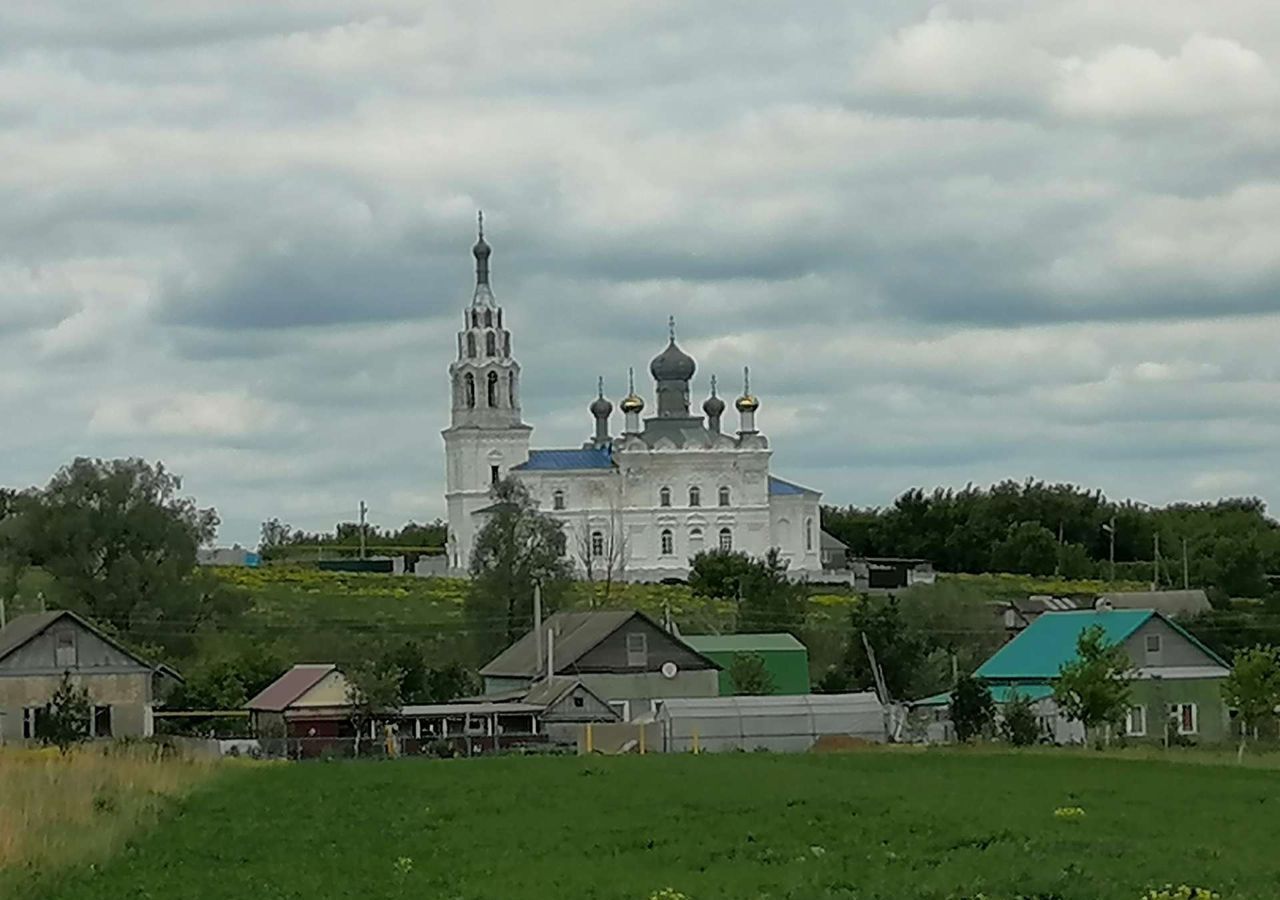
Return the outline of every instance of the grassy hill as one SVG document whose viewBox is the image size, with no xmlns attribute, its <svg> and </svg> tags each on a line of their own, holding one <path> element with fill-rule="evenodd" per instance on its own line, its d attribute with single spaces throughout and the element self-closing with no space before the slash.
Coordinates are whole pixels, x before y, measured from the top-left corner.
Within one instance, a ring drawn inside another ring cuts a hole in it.
<svg viewBox="0 0 1280 900">
<path fill-rule="evenodd" d="M 834 756 L 750 754 L 600 758 L 530 758 L 307 764 L 231 769 L 180 803 L 171 815 L 104 864 L 65 871 L 20 888 L 22 900 L 95 900 L 105 897 L 241 900 L 245 898 L 447 898 L 451 900 L 545 900 L 549 898 L 729 900 L 872 900 L 1139 900 L 1166 883 L 1211 887 L 1226 900 L 1273 900 L 1280 880 L 1280 856 L 1273 851 L 1280 807 L 1271 802 L 1275 772 L 1217 766 L 1120 761 L 1095 754 L 989 753 L 904 750 Z M 1054 815 L 1059 808 L 1082 808 L 1083 816 Z"/>
</svg>

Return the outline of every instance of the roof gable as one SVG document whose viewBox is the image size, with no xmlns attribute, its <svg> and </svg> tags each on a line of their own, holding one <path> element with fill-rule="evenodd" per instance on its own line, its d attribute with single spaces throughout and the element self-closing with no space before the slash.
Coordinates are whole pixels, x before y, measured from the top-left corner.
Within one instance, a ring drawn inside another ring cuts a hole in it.
<svg viewBox="0 0 1280 900">
<path fill-rule="evenodd" d="M 152 669 L 156 668 L 151 662 L 142 658 L 84 618 L 71 610 L 54 610 L 45 612 L 20 616 L 10 621 L 4 629 L 0 629 L 0 659 L 4 658 L 38 637 L 55 624 L 65 619 L 71 620 L 81 628 L 130 658 L 143 668 Z"/>
<path fill-rule="evenodd" d="M 332 664 L 302 664 L 294 666 L 265 688 L 245 704 L 246 709 L 270 712 L 282 712 L 314 687 L 327 676 L 336 670 L 336 666 Z"/>
<path fill-rule="evenodd" d="M 1081 633 L 1095 626 L 1101 627 L 1108 642 L 1120 644 L 1157 613 L 1151 610 L 1111 610 L 1105 611 L 1049 612 L 1041 615 L 984 663 L 974 674 L 979 678 L 1005 680 L 1043 680 L 1057 677 L 1063 664 L 1076 658 L 1076 644 Z"/>
</svg>

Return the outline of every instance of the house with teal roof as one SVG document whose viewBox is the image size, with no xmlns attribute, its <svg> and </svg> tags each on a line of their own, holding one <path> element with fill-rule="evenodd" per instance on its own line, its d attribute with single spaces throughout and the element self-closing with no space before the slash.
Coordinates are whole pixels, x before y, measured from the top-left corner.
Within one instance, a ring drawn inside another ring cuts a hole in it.
<svg viewBox="0 0 1280 900">
<path fill-rule="evenodd" d="M 1127 740 L 1162 742 L 1167 733 L 1202 744 L 1228 740 L 1230 728 L 1229 715 L 1220 688 L 1229 671 L 1227 663 L 1173 620 L 1154 610 L 1103 609 L 1044 613 L 984 663 L 973 674 L 987 684 L 997 705 L 1007 703 L 1016 692 L 1033 700 L 1044 731 L 1058 743 L 1082 742 L 1085 737 L 1081 724 L 1061 717 L 1052 698 L 1053 684 L 1063 665 L 1075 659 L 1079 636 L 1093 626 L 1101 627 L 1108 641 L 1122 646 L 1130 659 L 1131 701 L 1123 727 Z M 915 707 L 933 711 L 940 723 L 950 700 L 949 694 L 941 694 L 916 702 Z"/>
</svg>

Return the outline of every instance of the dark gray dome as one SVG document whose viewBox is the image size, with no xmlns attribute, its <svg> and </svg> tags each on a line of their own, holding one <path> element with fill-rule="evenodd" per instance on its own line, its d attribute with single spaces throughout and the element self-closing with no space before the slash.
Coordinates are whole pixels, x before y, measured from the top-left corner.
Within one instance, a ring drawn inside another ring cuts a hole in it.
<svg viewBox="0 0 1280 900">
<path fill-rule="evenodd" d="M 487 260 L 492 251 L 490 247 L 481 235 L 473 247 L 473 254 L 478 261 L 483 260 Z"/>
<path fill-rule="evenodd" d="M 650 368 L 651 373 L 656 381 L 689 381 L 694 375 L 696 368 L 696 364 L 694 360 L 678 348 L 673 337 L 666 349 L 651 361 Z"/>
<path fill-rule="evenodd" d="M 602 396 L 598 396 L 590 405 L 590 411 L 594 418 L 606 418 L 610 416 L 613 410 L 613 406 L 611 402 Z"/>
<path fill-rule="evenodd" d="M 724 413 L 726 406 L 725 402 L 717 396 L 712 395 L 703 403 L 703 410 L 709 417 L 719 417 Z"/>
</svg>

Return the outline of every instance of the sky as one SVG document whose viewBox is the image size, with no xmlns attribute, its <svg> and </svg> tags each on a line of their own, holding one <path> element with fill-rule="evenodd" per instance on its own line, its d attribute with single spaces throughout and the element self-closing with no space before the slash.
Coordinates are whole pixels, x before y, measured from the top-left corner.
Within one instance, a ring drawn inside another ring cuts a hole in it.
<svg viewBox="0 0 1280 900">
<path fill-rule="evenodd" d="M 1280 23 L 1271 0 L 960 0 L 956 2 L 484 2 L 53 0 L 0 5 L 0 485 L 39 485 L 75 456 L 159 459 L 223 519 L 219 542 L 252 544 L 269 516 L 312 531 L 353 519 L 362 498 L 383 527 L 442 517 L 448 366 L 472 287 L 476 209 L 484 209 L 495 293 L 512 331 L 534 447 L 577 446 L 588 436 L 597 376 L 617 403 L 631 366 L 652 405 L 647 369 L 676 315 L 681 346 L 696 358 L 695 403 L 717 373 L 724 394 L 737 394 L 747 364 L 778 475 L 821 489 L 830 504 L 883 505 L 908 488 L 1034 478 L 1070 481 L 1151 503 L 1251 494 L 1280 503 Z"/>
</svg>

